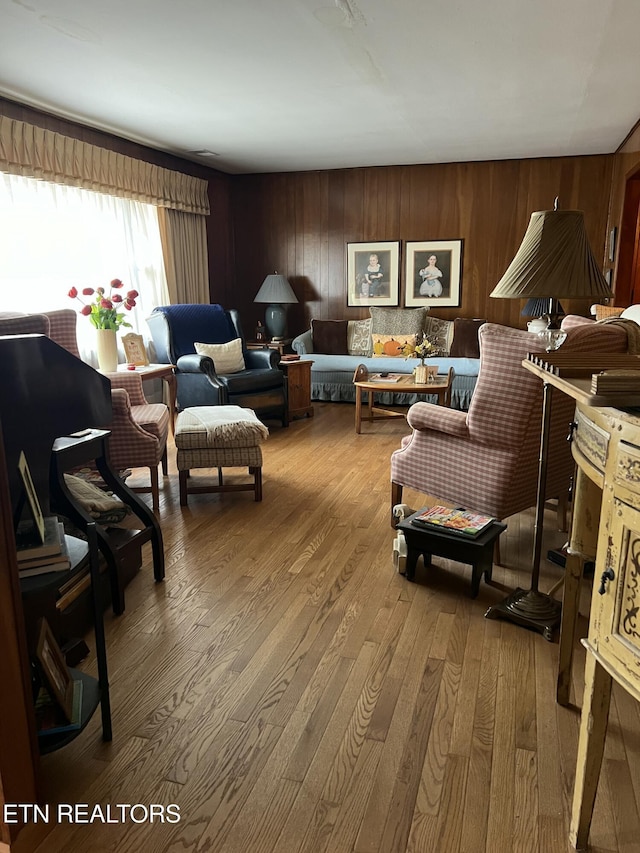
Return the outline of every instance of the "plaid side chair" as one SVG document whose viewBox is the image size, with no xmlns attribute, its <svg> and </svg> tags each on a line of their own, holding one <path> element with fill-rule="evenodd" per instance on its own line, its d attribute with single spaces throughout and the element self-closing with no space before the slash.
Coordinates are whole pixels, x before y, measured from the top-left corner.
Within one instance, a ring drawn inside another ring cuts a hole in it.
<svg viewBox="0 0 640 853">
<path fill-rule="evenodd" d="M 543 351 L 537 336 L 523 330 L 487 323 L 479 329 L 480 351 L 479 375 L 468 413 L 418 401 L 409 410 L 406 417 L 413 432 L 391 456 L 391 507 L 402 503 L 403 486 L 503 520 L 536 504 L 542 411 L 543 382 L 521 365 L 528 353 Z M 567 436 L 574 417 L 575 402 L 554 388 L 545 499 L 559 498 L 559 511 L 566 503 L 574 465 Z M 567 336 L 561 351 L 590 352 L 626 352 L 627 337 L 624 331 L 611 325 L 590 323 L 578 324 L 569 315 L 563 323 Z"/>
</svg>

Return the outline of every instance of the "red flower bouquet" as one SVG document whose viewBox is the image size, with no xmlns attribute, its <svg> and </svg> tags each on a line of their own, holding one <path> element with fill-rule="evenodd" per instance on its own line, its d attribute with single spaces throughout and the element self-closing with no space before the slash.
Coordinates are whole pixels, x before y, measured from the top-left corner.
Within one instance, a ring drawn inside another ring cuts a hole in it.
<svg viewBox="0 0 640 853">
<path fill-rule="evenodd" d="M 125 286 L 120 279 L 113 279 L 110 283 L 111 292 L 109 296 L 106 295 L 105 288 L 101 287 L 94 289 L 90 287 L 83 288 L 82 296 L 94 296 L 93 300 L 88 303 L 83 302 L 76 288 L 72 287 L 67 294 L 73 299 L 77 299 L 84 305 L 78 313 L 88 317 L 96 329 L 108 329 L 116 331 L 122 326 L 131 327 L 130 323 L 126 321 L 124 311 L 119 310 L 120 307 L 130 311 L 136 304 L 136 299 L 139 295 L 136 290 L 128 290 L 124 296 L 117 292 Z"/>
</svg>

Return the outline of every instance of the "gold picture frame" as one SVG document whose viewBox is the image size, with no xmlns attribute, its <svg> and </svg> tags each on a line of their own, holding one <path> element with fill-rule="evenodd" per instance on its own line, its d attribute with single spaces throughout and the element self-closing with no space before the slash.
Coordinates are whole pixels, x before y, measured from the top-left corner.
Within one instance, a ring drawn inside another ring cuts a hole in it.
<svg viewBox="0 0 640 853">
<path fill-rule="evenodd" d="M 139 366 L 148 366 L 149 362 L 146 351 L 142 335 L 131 333 L 122 336 L 122 342 L 125 353 L 127 363 Z"/>
<path fill-rule="evenodd" d="M 37 645 L 35 651 L 40 670 L 47 688 L 52 697 L 58 704 L 69 722 L 72 720 L 73 710 L 74 688 L 73 680 L 63 655 L 46 620 L 42 617 Z"/>
</svg>

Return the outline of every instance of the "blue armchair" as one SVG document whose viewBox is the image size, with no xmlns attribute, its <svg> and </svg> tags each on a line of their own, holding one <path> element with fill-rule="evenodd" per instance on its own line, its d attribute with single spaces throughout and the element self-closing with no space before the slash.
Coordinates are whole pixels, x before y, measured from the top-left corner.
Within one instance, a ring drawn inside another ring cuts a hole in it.
<svg viewBox="0 0 640 853">
<path fill-rule="evenodd" d="M 278 369 L 279 353 L 271 349 L 247 350 L 238 314 L 235 309 L 227 310 L 216 304 L 181 304 L 157 307 L 147 319 L 155 347 L 157 362 L 175 364 L 177 383 L 177 403 L 179 411 L 194 406 L 223 405 L 230 404 L 252 409 L 262 418 L 271 417 L 281 420 L 284 426 L 288 425 L 286 390 L 284 374 Z M 224 344 L 239 338 L 242 342 L 242 352 L 245 369 L 231 373 L 217 373 L 213 358 L 196 353 L 195 343 L 212 344 Z"/>
</svg>

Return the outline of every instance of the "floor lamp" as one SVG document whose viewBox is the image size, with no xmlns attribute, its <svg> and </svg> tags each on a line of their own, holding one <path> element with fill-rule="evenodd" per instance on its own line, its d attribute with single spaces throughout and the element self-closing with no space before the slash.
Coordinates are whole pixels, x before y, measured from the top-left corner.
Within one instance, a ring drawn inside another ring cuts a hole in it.
<svg viewBox="0 0 640 853">
<path fill-rule="evenodd" d="M 611 297 L 612 293 L 597 265 L 588 241 L 582 211 L 558 211 L 556 198 L 555 210 L 534 212 L 518 252 L 504 275 L 490 295 L 497 298 L 546 299 L 547 329 L 538 334 L 548 349 L 555 348 L 564 338 L 562 332 L 558 332 L 558 298 L 580 299 Z M 561 604 L 550 596 L 539 591 L 539 582 L 548 457 L 548 446 L 553 386 L 543 383 L 543 406 L 532 563 L 531 584 L 528 590 L 517 589 L 503 601 L 489 608 L 485 615 L 490 618 L 505 618 L 519 625 L 541 631 L 548 640 L 552 639 L 554 630 L 560 622 Z"/>
</svg>

